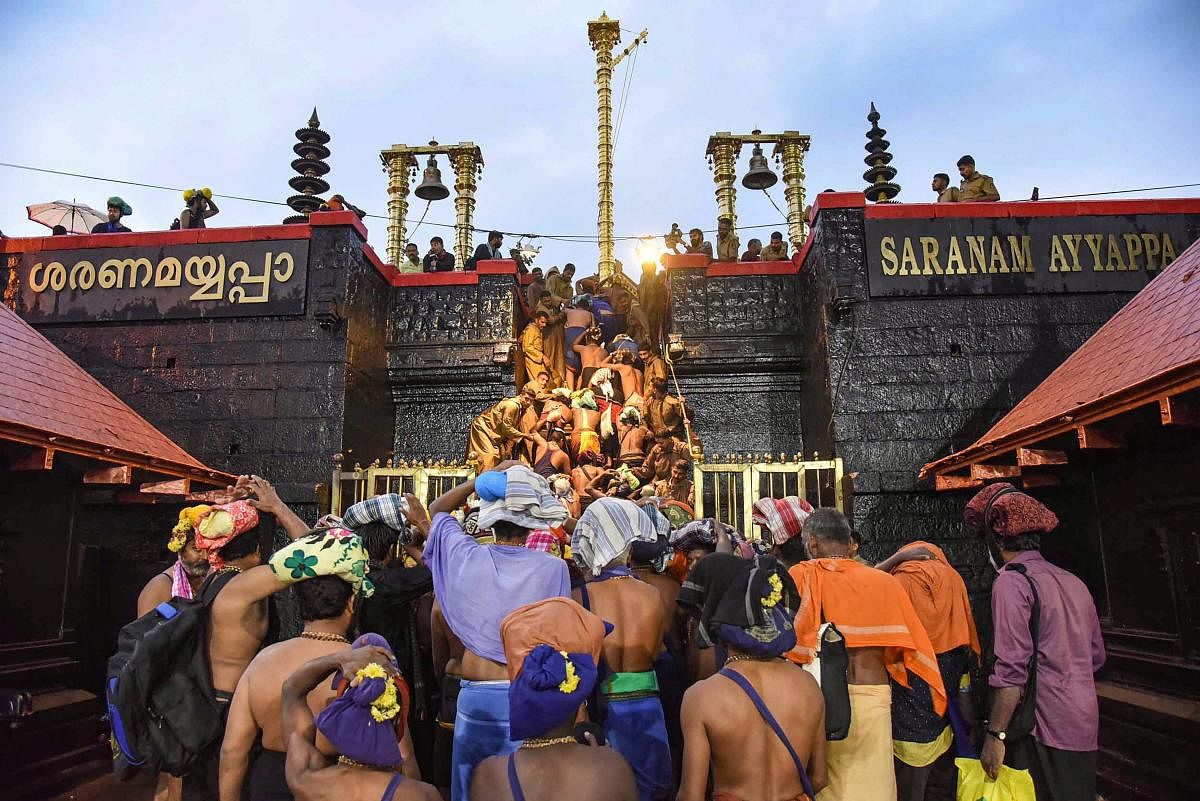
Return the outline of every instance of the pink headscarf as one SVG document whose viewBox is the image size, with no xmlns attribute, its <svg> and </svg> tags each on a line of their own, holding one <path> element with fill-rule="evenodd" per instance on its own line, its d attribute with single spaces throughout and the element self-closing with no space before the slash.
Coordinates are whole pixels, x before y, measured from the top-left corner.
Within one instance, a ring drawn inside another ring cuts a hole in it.
<svg viewBox="0 0 1200 801">
<path fill-rule="evenodd" d="M 196 523 L 194 540 L 196 547 L 207 551 L 208 560 L 213 569 L 218 570 L 224 567 L 224 562 L 219 555 L 218 550 L 257 525 L 259 521 L 258 511 L 248 501 L 236 501 L 231 503 L 213 506 L 209 512 Z"/>
</svg>

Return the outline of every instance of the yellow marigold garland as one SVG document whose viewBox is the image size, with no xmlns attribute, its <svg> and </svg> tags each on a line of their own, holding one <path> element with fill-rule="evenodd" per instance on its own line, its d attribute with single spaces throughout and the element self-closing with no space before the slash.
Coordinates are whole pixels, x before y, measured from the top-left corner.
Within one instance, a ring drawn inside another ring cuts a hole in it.
<svg viewBox="0 0 1200 801">
<path fill-rule="evenodd" d="M 580 682 L 580 678 L 576 672 L 575 667 L 568 657 L 567 651 L 558 651 L 563 656 L 565 664 L 566 678 L 558 687 L 559 691 L 565 694 L 571 694 L 576 690 Z"/>
<path fill-rule="evenodd" d="M 777 574 L 773 574 L 768 577 L 768 582 L 772 590 L 770 594 L 760 599 L 762 606 L 766 608 L 773 608 L 782 600 L 783 590 L 782 580 Z"/>
<path fill-rule="evenodd" d="M 177 553 L 182 550 L 186 543 L 188 536 L 193 532 L 195 527 L 211 510 L 211 506 L 202 504 L 184 508 L 180 511 L 178 522 L 172 531 L 172 535 L 167 544 L 168 549 L 173 553 Z"/>
<path fill-rule="evenodd" d="M 381 723 L 391 720 L 397 716 L 401 711 L 398 701 L 397 690 L 394 682 L 382 666 L 377 663 L 371 663 L 355 673 L 355 685 L 365 679 L 370 678 L 386 679 L 385 690 L 371 704 L 371 715 L 376 722 Z"/>
</svg>

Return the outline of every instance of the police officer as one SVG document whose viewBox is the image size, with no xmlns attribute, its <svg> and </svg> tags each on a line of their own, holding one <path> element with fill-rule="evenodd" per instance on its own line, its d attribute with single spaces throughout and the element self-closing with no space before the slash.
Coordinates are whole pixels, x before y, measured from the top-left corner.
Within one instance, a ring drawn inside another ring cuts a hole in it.
<svg viewBox="0 0 1200 801">
<path fill-rule="evenodd" d="M 1000 200 L 1000 196 L 991 177 L 977 172 L 975 168 L 975 161 L 971 155 L 965 155 L 957 161 L 957 165 L 961 178 L 959 192 L 959 202 L 995 202 Z"/>
</svg>

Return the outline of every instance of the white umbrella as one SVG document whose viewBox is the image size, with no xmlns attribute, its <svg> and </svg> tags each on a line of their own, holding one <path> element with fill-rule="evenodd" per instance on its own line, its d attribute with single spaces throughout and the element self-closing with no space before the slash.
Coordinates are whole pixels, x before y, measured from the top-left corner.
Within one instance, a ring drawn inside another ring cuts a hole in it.
<svg viewBox="0 0 1200 801">
<path fill-rule="evenodd" d="M 61 225 L 70 233 L 89 234 L 94 226 L 107 221 L 107 216 L 84 204 L 70 203 L 61 200 L 47 203 L 35 204 L 27 206 L 28 218 L 50 228 Z"/>
</svg>

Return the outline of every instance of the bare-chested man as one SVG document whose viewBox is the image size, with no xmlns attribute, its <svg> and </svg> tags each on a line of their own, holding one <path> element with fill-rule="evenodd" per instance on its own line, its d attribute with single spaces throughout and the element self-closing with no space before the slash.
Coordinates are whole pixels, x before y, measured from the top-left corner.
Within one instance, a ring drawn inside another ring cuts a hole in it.
<svg viewBox="0 0 1200 801">
<path fill-rule="evenodd" d="M 577 392 L 571 403 L 572 426 L 571 441 L 571 451 L 578 462 L 586 452 L 598 456 L 601 452 L 599 431 L 601 416 L 595 396 L 591 391 Z"/>
<path fill-rule="evenodd" d="M 590 309 L 590 300 L 580 297 L 575 299 L 574 303 L 565 308 L 565 356 L 568 385 L 571 389 L 579 388 L 579 378 L 582 367 L 582 362 L 579 353 L 574 350 L 574 346 L 586 330 L 596 325 L 595 319 Z"/>
<path fill-rule="evenodd" d="M 655 542 L 658 534 L 649 517 L 631 501 L 615 498 L 600 498 L 588 506 L 574 526 L 571 543 L 573 557 L 585 576 L 585 583 L 573 591 L 575 599 L 615 627 L 611 635 L 604 640 L 603 655 L 609 672 L 600 689 L 603 720 L 608 743 L 628 760 L 637 778 L 639 800 L 646 801 L 665 798 L 671 787 L 671 755 L 654 666 L 655 658 L 662 648 L 664 617 L 658 590 L 634 578 L 627 565 L 630 547 L 634 541 Z"/>
<path fill-rule="evenodd" d="M 574 343 L 571 349 L 579 356 L 581 364 L 581 373 L 577 386 L 581 389 L 588 386 L 592 373 L 604 366 L 608 359 L 609 354 L 603 346 L 603 332 L 599 326 L 593 325 L 585 330 L 579 340 Z"/>
<path fill-rule="evenodd" d="M 616 475 L 615 471 L 607 467 L 607 458 L 601 455 L 588 454 L 581 458 L 579 466 L 571 472 L 571 480 L 581 512 L 592 502 L 601 497 L 605 497 L 610 484 Z"/>
<path fill-rule="evenodd" d="M 619 448 L 618 464 L 625 465 L 636 472 L 643 466 L 648 446 L 653 442 L 652 432 L 643 424 L 640 411 L 635 407 L 625 407 L 617 421 L 617 433 Z"/>
<path fill-rule="evenodd" d="M 464 799 L 475 767 L 487 756 L 510 753 L 517 745 L 509 736 L 505 656 L 499 633 L 502 617 L 521 605 L 551 597 L 567 597 L 570 583 L 564 560 L 523 546 L 530 529 L 559 527 L 567 518 L 566 509 L 555 502 L 547 481 L 522 464 L 507 462 L 445 493 L 430 505 L 431 523 L 423 519 L 418 501 L 409 495 L 410 521 L 420 528 L 429 528 L 423 557 L 433 576 L 435 595 L 446 624 L 463 644 L 462 677 L 454 735 L 452 789 L 453 799 Z M 474 492 L 481 498 L 478 528 L 493 531 L 497 544 L 487 547 L 468 535 L 449 512 L 460 508 Z M 538 504 L 530 506 L 516 499 L 537 496 Z"/>
<path fill-rule="evenodd" d="M 238 681 L 268 632 L 268 596 L 287 588 L 269 567 L 261 564 L 260 545 L 260 512 L 273 516 L 291 539 L 303 535 L 309 529 L 281 500 L 267 481 L 256 476 L 241 476 L 234 490 L 234 496 L 248 499 L 211 507 L 195 517 L 195 544 L 206 549 L 213 571 L 199 591 L 203 594 L 210 586 L 216 594 L 211 606 L 207 627 L 208 657 L 215 700 L 226 714 Z M 210 800 L 218 797 L 218 768 L 221 744 L 218 738 L 202 752 L 198 765 L 183 781 L 182 798 Z"/>
<path fill-rule="evenodd" d="M 501 628 L 510 678 L 509 701 L 513 737 L 525 740 L 515 753 L 491 757 L 479 765 L 470 788 L 470 801 L 555 801 L 568 797 L 576 801 L 635 801 L 639 796 L 628 763 L 611 747 L 598 747 L 590 731 L 579 741 L 574 733 L 577 711 L 595 688 L 605 621 L 566 598 L 554 598 L 520 607 L 505 618 Z M 562 682 L 547 683 L 546 676 L 562 677 Z M 575 678 L 568 689 L 569 675 Z"/>
<path fill-rule="evenodd" d="M 382 681 L 402 682 L 391 661 L 391 653 L 382 648 L 369 646 L 341 651 L 306 662 L 284 682 L 281 695 L 282 717 L 282 735 L 287 747 L 286 776 L 288 785 L 298 801 L 441 801 L 436 788 L 395 771 L 395 764 L 402 756 L 399 745 L 402 739 L 397 731 L 396 744 L 380 747 L 380 741 L 370 736 L 380 722 L 373 713 L 382 717 L 390 713 L 395 726 L 403 728 L 405 711 L 398 706 L 378 706 Z M 315 719 L 310 704 L 311 695 L 327 686 L 330 675 L 339 672 L 348 680 L 354 680 L 344 696 L 330 704 L 339 714 Z M 326 737 L 344 758 L 330 764 L 325 754 L 317 746 L 318 731 Z M 366 678 L 381 672 L 386 679 Z"/>
<path fill-rule="evenodd" d="M 930 687 L 935 713 L 945 715 L 946 695 L 931 642 L 900 582 L 889 574 L 855 562 L 851 557 L 852 542 L 849 521 L 836 509 L 818 508 L 804 521 L 801 536 L 811 559 L 794 565 L 789 571 L 805 604 L 796 617 L 797 646 L 788 658 L 805 665 L 812 660 L 817 644 L 818 631 L 824 619 L 836 626 L 845 638 L 849 660 L 847 676 L 851 712 L 848 737 L 828 743 L 829 786 L 821 801 L 889 801 L 897 797 L 896 775 L 894 771 L 889 677 L 907 685 L 909 671 L 924 680 Z"/>
<path fill-rule="evenodd" d="M 608 366 L 620 379 L 620 392 L 615 393 L 614 399 L 619 403 L 624 403 L 625 399 L 642 394 L 642 374 L 634 365 L 634 354 L 628 350 L 622 349 L 610 354 Z"/>
<path fill-rule="evenodd" d="M 826 749 L 823 695 L 814 678 L 781 657 L 796 642 L 792 619 L 800 600 L 795 587 L 781 564 L 770 556 L 749 561 L 723 552 L 704 558 L 692 572 L 678 602 L 698 614 L 701 639 L 723 654 L 723 670 L 687 689 L 683 704 L 684 766 L 678 801 L 705 801 L 711 768 L 714 801 L 811 801 L 826 784 Z M 784 733 L 782 739 L 768 721 L 773 719 Z"/>
<path fill-rule="evenodd" d="M 434 739 L 433 776 L 429 778 L 445 799 L 449 799 L 451 786 L 453 737 L 454 727 L 457 711 L 457 703 L 462 677 L 462 662 L 465 650 L 463 645 L 450 629 L 440 608 L 435 601 L 432 610 L 432 658 L 435 675 L 441 689 L 440 702 Z"/>
<path fill-rule="evenodd" d="M 561 428 L 551 427 L 546 432 L 545 436 L 536 431 L 532 435 L 535 445 L 533 469 L 537 473 L 547 479 L 554 475 L 569 472 L 571 468 L 570 458 L 564 447 L 566 440 L 565 432 Z"/>
<path fill-rule="evenodd" d="M 220 777 L 221 801 L 241 801 L 250 753 L 260 735 L 263 749 L 256 758 L 249 777 L 249 801 L 285 801 L 292 798 L 285 776 L 286 746 L 281 729 L 281 694 L 284 681 L 297 669 L 311 660 L 344 650 L 350 644 L 346 636 L 351 623 L 356 599 L 352 585 L 337 576 L 323 576 L 302 582 L 292 588 L 304 628 L 298 637 L 271 645 L 255 656 L 240 680 L 231 705 L 221 752 Z M 314 714 L 319 713 L 336 694 L 328 685 L 320 685 L 309 694 L 308 703 Z M 406 775 L 420 779 L 408 737 L 401 743 Z"/>
<path fill-rule="evenodd" d="M 141 617 L 159 605 L 176 597 L 192 599 L 209 572 L 210 567 L 206 551 L 195 547 L 194 531 L 185 517 L 190 514 L 190 510 L 199 507 L 190 507 L 181 513 L 181 521 L 168 542 L 168 548 L 179 555 L 171 567 L 151 578 L 143 588 L 137 600 L 137 617 Z"/>
</svg>

